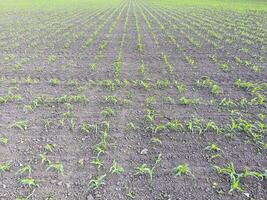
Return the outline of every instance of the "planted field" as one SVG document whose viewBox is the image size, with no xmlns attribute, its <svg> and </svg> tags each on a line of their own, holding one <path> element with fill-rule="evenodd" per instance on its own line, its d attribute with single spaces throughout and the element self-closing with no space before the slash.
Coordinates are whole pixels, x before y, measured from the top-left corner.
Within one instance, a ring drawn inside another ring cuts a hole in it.
<svg viewBox="0 0 267 200">
<path fill-rule="evenodd" d="M 263 200 L 267 198 L 267 143 L 266 126 L 267 118 L 266 105 L 267 83 L 267 4 L 262 1 L 210 1 L 152 0 L 102 0 L 58 1 L 11 0 L 0 5 L 0 199 L 7 200 L 33 199 L 37 200 L 68 199 L 108 200 L 127 199 L 149 200 L 204 199 L 251 199 Z"/>
</svg>

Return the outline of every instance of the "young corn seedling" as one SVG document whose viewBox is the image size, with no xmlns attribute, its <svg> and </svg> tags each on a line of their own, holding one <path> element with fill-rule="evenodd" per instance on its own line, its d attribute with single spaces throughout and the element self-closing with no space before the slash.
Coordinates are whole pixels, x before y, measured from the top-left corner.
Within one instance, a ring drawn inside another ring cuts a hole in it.
<svg viewBox="0 0 267 200">
<path fill-rule="evenodd" d="M 130 129 L 135 130 L 137 129 L 136 125 L 132 122 L 130 122 L 127 124 Z"/>
<path fill-rule="evenodd" d="M 236 190 L 243 192 L 245 191 L 241 188 L 240 183 L 240 179 L 242 178 L 243 174 L 240 174 L 236 173 L 235 168 L 232 162 L 225 167 L 222 167 L 214 166 L 218 173 L 220 174 L 224 174 L 229 176 L 231 184 L 231 189 L 230 187 L 229 193 L 231 193 Z"/>
<path fill-rule="evenodd" d="M 213 152 L 218 152 L 222 150 L 217 146 L 219 145 L 214 144 L 210 144 L 210 145 L 205 148 L 205 149 Z"/>
<path fill-rule="evenodd" d="M 192 66 L 196 65 L 196 61 L 191 57 L 190 56 L 186 56 L 185 58 L 186 62 Z"/>
<path fill-rule="evenodd" d="M 14 71 L 16 71 L 21 70 L 23 65 L 21 63 L 17 62 L 14 67 Z"/>
<path fill-rule="evenodd" d="M 106 151 L 108 147 L 108 138 L 109 140 L 108 130 L 103 130 L 105 131 L 101 131 L 102 134 L 100 143 L 95 146 L 95 152 L 96 150 L 98 157 L 100 154 L 104 154 Z"/>
<path fill-rule="evenodd" d="M 230 70 L 230 66 L 226 63 L 224 63 L 220 65 L 220 69 L 224 72 L 229 72 Z"/>
<path fill-rule="evenodd" d="M 89 63 L 89 68 L 94 71 L 94 69 L 95 71 L 97 67 L 97 63 L 91 63 L 90 65 Z"/>
<path fill-rule="evenodd" d="M 29 84 L 37 84 L 39 81 L 35 79 L 32 79 L 30 75 L 28 76 L 27 77 L 23 79 L 23 83 L 31 85 Z"/>
<path fill-rule="evenodd" d="M 99 170 L 102 166 L 103 168 L 104 163 L 103 160 L 102 160 L 98 157 L 96 158 L 95 159 L 91 161 L 91 165 L 92 164 Z"/>
<path fill-rule="evenodd" d="M 223 152 L 222 151 L 216 144 L 211 144 L 205 148 L 207 150 L 213 153 L 216 153 L 212 155 L 209 159 L 210 160 L 217 159 L 215 158 L 220 158 L 221 156 L 219 152 Z"/>
<path fill-rule="evenodd" d="M 127 199 L 134 199 L 135 197 L 134 192 L 130 191 L 128 187 L 126 185 L 125 190 L 125 191 Z"/>
<path fill-rule="evenodd" d="M 57 171 L 58 172 L 63 176 L 64 176 L 64 169 L 63 164 L 62 164 L 58 162 L 57 163 L 51 164 L 52 163 L 49 164 L 47 169 L 46 170 L 46 171 L 53 170 Z"/>
<path fill-rule="evenodd" d="M 140 73 L 143 78 L 145 77 L 145 66 L 143 61 L 142 61 L 139 69 Z"/>
<path fill-rule="evenodd" d="M 147 164 L 143 164 L 137 167 L 137 174 L 148 174 L 150 178 L 151 181 L 153 178 L 153 176 L 156 166 L 160 163 L 161 159 L 161 154 L 159 154 L 156 158 L 156 160 L 153 166 L 154 167 L 148 167 Z"/>
<path fill-rule="evenodd" d="M 248 169 L 245 169 L 243 172 L 243 176 L 246 177 L 250 177 L 248 176 L 254 177 L 259 180 L 263 180 L 266 179 L 267 171 L 266 169 L 264 173 L 263 173 L 255 171 L 252 171 Z"/>
<path fill-rule="evenodd" d="M 118 97 L 114 96 L 104 96 L 103 98 L 105 102 L 109 103 L 114 105 L 118 103 L 119 101 Z"/>
<path fill-rule="evenodd" d="M 8 138 L 4 136 L 1 136 L 0 139 L 0 144 L 5 145 L 8 143 Z"/>
<path fill-rule="evenodd" d="M 213 121 L 209 120 L 206 124 L 205 127 L 204 132 L 210 131 L 214 131 L 218 134 L 219 134 L 223 131 L 221 127 L 220 127 Z"/>
<path fill-rule="evenodd" d="M 159 89 L 164 89 L 169 88 L 170 84 L 170 81 L 166 79 L 164 80 L 157 80 L 156 83 L 156 88 Z"/>
<path fill-rule="evenodd" d="M 77 86 L 78 84 L 77 80 L 73 79 L 71 80 L 70 80 L 68 84 L 71 86 Z"/>
<path fill-rule="evenodd" d="M 27 120 L 20 120 L 22 121 L 18 121 L 11 125 L 11 128 L 16 128 L 21 130 L 25 130 L 23 131 L 27 130 L 29 123 Z"/>
<path fill-rule="evenodd" d="M 176 80 L 174 83 L 175 86 L 181 94 L 183 92 L 185 91 L 185 85 Z"/>
<path fill-rule="evenodd" d="M 196 98 L 192 99 L 192 98 L 185 97 L 181 97 L 179 100 L 179 103 L 182 105 L 199 104 L 201 102 L 200 99 Z"/>
<path fill-rule="evenodd" d="M 146 105 L 146 107 L 151 108 L 152 108 L 155 103 L 155 97 L 153 96 L 148 96 L 145 101 Z"/>
<path fill-rule="evenodd" d="M 53 124 L 52 120 L 48 119 L 43 119 L 44 127 L 46 130 L 47 131 L 51 128 Z"/>
<path fill-rule="evenodd" d="M 216 55 L 211 55 L 209 56 L 210 60 L 214 63 L 217 63 L 218 61 L 218 59 Z"/>
<path fill-rule="evenodd" d="M 50 78 L 49 83 L 51 86 L 56 86 L 60 84 L 62 82 L 58 79 L 54 78 L 55 79 L 51 79 Z"/>
<path fill-rule="evenodd" d="M 238 191 L 245 192 L 243 188 L 241 187 L 240 183 L 241 179 L 242 179 L 249 176 L 254 177 L 258 179 L 263 180 L 265 175 L 266 174 L 255 171 L 251 171 L 248 169 L 243 170 L 243 172 L 239 173 L 236 172 L 235 167 L 233 163 L 231 163 L 224 167 L 214 166 L 214 167 L 219 174 L 229 175 L 227 176 L 230 178 L 231 186 L 229 192 L 230 193 L 231 193 L 236 190 Z"/>
<path fill-rule="evenodd" d="M 56 61 L 57 57 L 56 55 L 51 55 L 48 57 L 48 60 L 50 63 L 54 63 Z"/>
<path fill-rule="evenodd" d="M 191 120 L 186 122 L 186 125 L 187 129 L 193 133 L 199 133 L 199 134 L 203 133 L 204 130 L 203 125 L 203 121 L 204 120 L 195 118 Z"/>
<path fill-rule="evenodd" d="M 31 175 L 32 171 L 32 167 L 30 165 L 26 165 L 22 167 L 17 171 L 17 174 L 26 174 Z"/>
<path fill-rule="evenodd" d="M 166 98 L 166 99 L 168 103 L 172 105 L 176 103 L 175 102 L 174 98 L 173 98 L 169 96 Z"/>
<path fill-rule="evenodd" d="M 162 53 L 162 56 L 164 64 L 167 66 L 167 70 L 169 74 L 172 74 L 173 72 L 173 68 L 172 64 L 170 64 L 168 56 L 166 54 Z"/>
<path fill-rule="evenodd" d="M 82 123 L 81 127 L 80 128 L 81 132 L 86 133 L 94 132 L 97 133 L 98 131 L 98 126 L 95 122 L 95 124 Z"/>
<path fill-rule="evenodd" d="M 157 111 L 156 111 L 152 109 L 146 109 L 146 113 L 144 118 L 147 124 L 147 128 L 150 129 L 154 130 L 154 121 L 156 116 L 158 116 L 158 115 Z"/>
<path fill-rule="evenodd" d="M 107 117 L 111 117 L 115 115 L 115 114 L 114 110 L 110 107 L 105 107 L 107 108 L 104 108 L 101 112 L 102 115 L 107 118 Z"/>
<path fill-rule="evenodd" d="M 113 160 L 112 165 L 110 169 L 110 171 L 113 175 L 113 173 L 118 174 L 120 174 L 124 172 L 123 166 L 122 168 L 115 160 Z"/>
<path fill-rule="evenodd" d="M 211 93 L 215 95 L 222 94 L 223 92 L 221 87 L 216 84 L 213 84 L 211 88 Z"/>
<path fill-rule="evenodd" d="M 59 127 L 62 128 L 66 125 L 65 124 L 66 119 L 65 118 L 61 118 L 60 120 L 59 118 Z"/>
<path fill-rule="evenodd" d="M 87 192 L 90 191 L 94 190 L 98 188 L 103 185 L 105 185 L 105 182 L 104 182 L 107 175 L 105 173 L 104 175 L 98 176 L 90 180 L 87 187 Z"/>
<path fill-rule="evenodd" d="M 12 89 L 16 89 L 17 91 L 17 88 L 12 88 L 14 87 L 10 88 L 7 95 L 1 97 L 0 95 L 0 105 L 6 103 L 11 102 L 15 100 L 21 100 L 22 98 L 22 96 L 18 94 L 14 94 L 12 91 Z"/>
<path fill-rule="evenodd" d="M 202 76 L 204 77 L 200 77 L 202 78 L 198 80 L 197 81 L 196 83 L 198 87 L 202 87 L 209 88 L 212 94 L 217 95 L 223 93 L 222 88 L 219 86 L 212 80 L 208 77 L 206 76 Z"/>
<path fill-rule="evenodd" d="M 25 185 L 29 187 L 38 187 L 39 186 L 36 180 L 32 178 L 22 178 L 24 179 L 20 179 L 19 182 L 23 185 Z"/>
<path fill-rule="evenodd" d="M 148 174 L 149 175 L 151 180 L 153 179 L 153 175 L 154 171 L 153 173 L 153 168 L 148 167 L 147 164 L 143 164 L 137 167 L 137 172 L 138 170 L 137 174 Z"/>
<path fill-rule="evenodd" d="M 178 166 L 174 168 L 175 172 L 176 177 L 177 176 L 188 175 L 192 177 L 194 180 L 195 178 L 195 177 L 192 173 L 190 169 L 187 164 L 182 164 L 178 165 Z"/>
<path fill-rule="evenodd" d="M 119 78 L 121 73 L 121 70 L 122 62 L 120 57 L 119 57 L 115 60 L 114 65 L 114 70 L 115 78 Z"/>
<path fill-rule="evenodd" d="M 39 155 L 41 159 L 41 163 L 44 164 L 44 163 L 48 163 L 49 166 L 52 162 L 47 158 L 47 157 L 45 153 L 43 153 Z"/>
<path fill-rule="evenodd" d="M 117 87 L 115 83 L 111 80 L 103 80 L 105 81 L 101 81 L 100 84 L 102 86 L 105 88 L 109 89 L 111 91 L 115 91 L 116 87 Z"/>
<path fill-rule="evenodd" d="M 73 131 L 75 127 L 75 123 L 76 124 L 74 120 L 76 119 L 70 119 L 69 124 L 70 122 L 70 130 Z"/>
<path fill-rule="evenodd" d="M 170 131 L 178 131 L 182 129 L 183 129 L 183 127 L 182 123 L 178 120 L 173 120 L 169 121 L 166 125 L 167 129 Z"/>
<path fill-rule="evenodd" d="M 146 91 L 148 91 L 151 86 L 152 85 L 148 82 L 144 80 L 133 80 L 132 82 L 134 87 L 135 85 L 136 87 L 144 89 Z"/>
<path fill-rule="evenodd" d="M 0 175 L 1 175 L 6 172 L 9 171 L 10 171 L 11 167 L 11 162 L 3 162 L 5 163 L 0 163 Z"/>
<path fill-rule="evenodd" d="M 154 130 L 154 133 L 156 133 L 166 130 L 166 126 L 162 124 L 158 124 L 158 126 L 157 124 Z"/>
<path fill-rule="evenodd" d="M 44 96 L 38 96 L 40 97 L 36 97 L 31 103 L 32 104 L 26 105 L 24 107 L 24 111 L 27 112 L 33 111 L 35 109 L 43 105 L 47 102 L 47 98 Z"/>
<path fill-rule="evenodd" d="M 230 110 L 237 107 L 237 104 L 233 99 L 229 98 L 223 98 L 220 103 L 219 106 L 222 106 L 220 107 L 227 109 L 225 110 Z"/>
<path fill-rule="evenodd" d="M 160 138 L 156 137 L 152 137 L 151 142 L 157 144 L 162 144 L 162 140 L 161 142 Z"/>
<path fill-rule="evenodd" d="M 81 168 L 84 168 L 85 164 L 85 160 L 82 158 L 80 159 L 79 159 L 78 163 Z"/>
<path fill-rule="evenodd" d="M 45 149 L 49 152 L 53 152 L 53 148 L 56 146 L 53 144 L 48 144 L 50 143 L 46 144 Z"/>
</svg>

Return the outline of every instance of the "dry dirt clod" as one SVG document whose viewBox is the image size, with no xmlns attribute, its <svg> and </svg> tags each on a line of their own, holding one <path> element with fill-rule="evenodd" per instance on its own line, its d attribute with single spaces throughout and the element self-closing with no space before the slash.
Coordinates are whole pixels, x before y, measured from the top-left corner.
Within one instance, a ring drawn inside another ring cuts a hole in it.
<svg viewBox="0 0 267 200">
<path fill-rule="evenodd" d="M 142 155 L 146 155 L 148 153 L 148 149 L 144 148 L 146 149 L 144 149 L 139 153 Z"/>
</svg>

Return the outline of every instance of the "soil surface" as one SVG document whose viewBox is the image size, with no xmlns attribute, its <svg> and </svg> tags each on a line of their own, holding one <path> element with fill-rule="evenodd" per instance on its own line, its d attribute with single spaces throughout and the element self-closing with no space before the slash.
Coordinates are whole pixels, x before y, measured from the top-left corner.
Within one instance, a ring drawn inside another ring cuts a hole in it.
<svg viewBox="0 0 267 200">
<path fill-rule="evenodd" d="M 162 8 L 139 1 L 126 0 L 113 7 L 88 8 L 84 7 L 67 10 L 12 10 L 0 13 L 0 196 L 0 200 L 27 199 L 45 200 L 52 199 L 80 200 L 155 199 L 171 200 L 200 199 L 252 199 L 263 200 L 267 198 L 266 125 L 266 106 L 265 97 L 267 90 L 266 55 L 267 13 L 250 11 L 242 13 L 232 11 L 203 8 Z M 247 169 L 263 175 L 240 177 L 240 188 L 230 192 L 232 180 L 229 174 L 219 172 L 216 168 L 230 166 L 232 162 L 235 169 L 235 178 Z M 191 172 L 178 176 L 174 168 L 179 165 L 186 165 Z M 238 87 L 236 82 L 239 80 L 253 83 L 247 88 Z M 168 123 L 178 120 L 181 125 L 177 130 L 169 128 Z M 208 78 L 212 81 L 208 85 L 200 86 L 197 82 Z M 213 128 L 206 128 L 209 121 L 221 128 L 218 132 Z M 193 99 L 192 103 L 181 104 L 183 97 Z M 213 151 L 208 149 L 214 143 L 221 150 Z M 114 162 L 122 171 L 113 174 Z M 227 105 L 220 102 L 229 99 L 236 103 Z M 212 90 L 216 88 L 216 84 L 221 90 L 217 93 Z M 141 165 L 147 167 L 142 174 L 140 169 Z M 238 124 L 236 129 L 232 127 L 234 121 Z M 148 169 L 152 170 L 152 177 L 148 174 Z M 100 165 L 93 164 L 98 158 Z M 177 89 L 178 82 L 183 89 Z M 246 121 L 249 130 L 244 129 Z"/>
</svg>

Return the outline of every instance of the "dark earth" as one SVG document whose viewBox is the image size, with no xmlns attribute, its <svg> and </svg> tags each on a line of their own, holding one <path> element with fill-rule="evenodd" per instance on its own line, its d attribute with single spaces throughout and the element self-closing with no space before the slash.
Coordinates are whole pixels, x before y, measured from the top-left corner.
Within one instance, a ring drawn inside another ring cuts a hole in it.
<svg viewBox="0 0 267 200">
<path fill-rule="evenodd" d="M 0 138 L 0 167 L 5 163 L 9 165 L 7 170 L 0 169 L 0 200 L 27 199 L 46 200 L 50 199 L 83 200 L 115 200 L 120 199 L 157 200 L 213 199 L 234 200 L 253 199 L 262 200 L 267 199 L 267 189 L 266 172 L 267 167 L 266 150 L 266 127 L 261 128 L 260 140 L 253 138 L 253 130 L 247 132 L 240 128 L 230 129 L 234 113 L 253 124 L 266 124 L 266 101 L 255 103 L 249 103 L 244 107 L 239 104 L 225 109 L 220 103 L 225 98 L 230 98 L 238 102 L 243 98 L 250 102 L 255 98 L 265 97 L 267 90 L 266 55 L 267 13 L 250 11 L 241 13 L 232 11 L 203 8 L 162 8 L 139 1 L 126 0 L 121 2 L 118 6 L 97 8 L 81 7 L 68 10 L 16 10 L 0 13 Z M 240 174 L 246 169 L 263 173 L 261 177 L 248 176 L 240 179 L 240 185 L 244 191 L 236 190 L 230 192 L 231 182 L 229 175 L 218 173 L 215 166 L 224 167 L 233 162 L 236 172 Z M 209 78 L 222 89 L 218 94 L 213 93 L 209 87 L 199 87 L 196 81 L 205 76 Z M 256 84 L 260 89 L 255 93 L 235 85 L 238 79 Z M 99 153 L 96 149 L 107 128 L 103 125 L 105 121 L 110 123 L 104 152 Z M 193 176 L 187 174 L 176 177 L 174 168 L 181 164 L 187 164 Z M 164 125 L 176 119 L 183 125 L 179 130 L 172 130 L 165 127 L 156 129 L 159 124 Z M 152 180 L 148 174 L 140 174 L 137 169 L 142 163 L 151 168 L 154 167 Z M 188 121 L 201 119 L 202 131 L 189 129 Z M 99 187 L 92 188 L 88 185 L 91 179 L 106 175 Z M 210 119 L 223 129 L 218 133 L 212 129 L 205 129 L 205 125 Z M 114 159 L 123 169 L 122 173 L 117 174 L 110 171 Z M 180 97 L 195 98 L 197 102 L 184 105 L 180 104 Z M 57 163 L 64 167 L 64 172 L 60 172 L 53 168 L 48 168 L 50 163 Z M 99 131 L 90 128 L 86 131 L 82 130 L 83 124 L 97 124 Z M 216 144 L 221 150 L 214 152 L 207 150 L 207 145 Z M 152 121 L 148 121 L 146 117 L 148 110 L 157 113 Z M 97 157 L 103 161 L 102 166 L 98 168 L 91 162 Z M 117 96 L 118 102 L 107 102 L 104 96 Z M 21 180 L 29 178 L 35 181 L 34 185 L 23 184 Z M 110 107 L 114 113 L 107 117 L 103 111 L 106 107 Z M 184 91 L 178 91 L 175 80 L 184 85 Z M 18 127 L 13 125 L 21 121 L 26 121 L 27 127 Z M 19 171 L 22 167 L 29 165 L 32 172 Z M 226 64 L 230 69 L 223 70 L 221 64 Z M 46 155 L 47 159 L 42 162 L 41 155 Z M 90 44 L 85 45 L 89 38 L 93 38 Z M 142 45 L 142 50 L 138 44 L 138 39 Z M 106 45 L 101 51 L 101 43 Z M 155 164 L 160 155 L 161 160 Z M 220 156 L 212 158 L 216 153 Z M 164 60 L 164 54 L 169 61 Z"/>
</svg>

